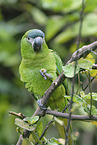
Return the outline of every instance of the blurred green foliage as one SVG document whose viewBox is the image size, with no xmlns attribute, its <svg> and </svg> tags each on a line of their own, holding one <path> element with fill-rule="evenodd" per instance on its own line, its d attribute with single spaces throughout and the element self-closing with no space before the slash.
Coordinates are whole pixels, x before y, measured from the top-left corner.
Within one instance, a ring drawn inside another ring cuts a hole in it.
<svg viewBox="0 0 97 145">
<path fill-rule="evenodd" d="M 18 138 L 18 134 L 16 132 L 16 127 L 14 124 L 14 117 L 12 116 L 9 117 L 8 112 L 10 110 L 17 112 L 21 112 L 28 116 L 31 116 L 35 110 L 37 106 L 34 100 L 30 96 L 26 89 L 24 88 L 24 84 L 20 81 L 19 76 L 19 72 L 18 70 L 21 58 L 20 53 L 20 41 L 23 34 L 29 29 L 38 28 L 44 31 L 46 35 L 46 40 L 49 47 L 58 52 L 64 63 L 66 63 L 69 59 L 71 55 L 76 49 L 77 38 L 79 30 L 80 18 L 80 14 L 82 7 L 82 0 L 67 0 L 69 1 L 63 0 L 0 0 L 0 144 L 5 145 L 15 144 Z M 80 46 L 91 43 L 97 39 L 97 0 L 86 0 L 85 5 L 83 22 L 82 33 L 82 42 Z M 83 129 L 88 128 L 89 132 L 90 131 L 88 127 L 84 125 L 80 125 L 80 127 L 76 124 L 75 129 L 77 125 L 77 127 Z M 50 137 L 50 134 L 47 135 Z M 97 89 L 93 88 L 97 91 Z M 95 82 L 97 83 L 96 79 Z"/>
</svg>

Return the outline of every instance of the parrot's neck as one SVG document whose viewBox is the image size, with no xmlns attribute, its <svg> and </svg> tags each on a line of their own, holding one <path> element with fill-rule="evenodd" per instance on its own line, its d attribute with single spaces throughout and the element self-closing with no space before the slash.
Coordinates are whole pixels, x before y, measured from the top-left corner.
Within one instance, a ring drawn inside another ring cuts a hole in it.
<svg viewBox="0 0 97 145">
<path fill-rule="evenodd" d="M 44 67 L 46 62 L 48 62 L 50 58 L 51 60 L 54 59 L 50 50 L 48 49 L 47 52 L 43 53 L 42 51 L 41 53 L 37 53 L 37 54 L 33 55 L 33 57 L 27 59 L 27 58 L 22 58 L 22 62 L 25 66 L 26 67 L 29 68 L 29 67 L 32 67 L 32 66 L 36 68 L 36 67 L 40 67 L 40 68 L 43 67 L 43 64 L 44 64 Z M 53 61 L 54 61 L 54 60 Z"/>
</svg>

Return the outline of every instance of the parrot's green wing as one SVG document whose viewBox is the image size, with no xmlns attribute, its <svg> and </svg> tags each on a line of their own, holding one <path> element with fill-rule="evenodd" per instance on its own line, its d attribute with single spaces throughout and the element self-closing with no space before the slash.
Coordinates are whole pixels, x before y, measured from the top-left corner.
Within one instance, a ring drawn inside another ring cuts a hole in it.
<svg viewBox="0 0 97 145">
<path fill-rule="evenodd" d="M 51 51 L 53 54 L 55 59 L 56 65 L 56 71 L 57 75 L 60 75 L 62 73 L 63 69 L 62 66 L 63 68 L 63 62 L 62 62 L 60 57 L 58 53 L 52 50 Z"/>
<path fill-rule="evenodd" d="M 53 54 L 55 59 L 56 65 L 56 71 L 58 77 L 63 71 L 63 63 L 58 53 L 52 50 L 51 51 Z M 69 94 L 68 91 L 67 79 L 65 79 L 63 83 L 64 89 L 65 89 L 65 93 L 66 95 Z"/>
</svg>

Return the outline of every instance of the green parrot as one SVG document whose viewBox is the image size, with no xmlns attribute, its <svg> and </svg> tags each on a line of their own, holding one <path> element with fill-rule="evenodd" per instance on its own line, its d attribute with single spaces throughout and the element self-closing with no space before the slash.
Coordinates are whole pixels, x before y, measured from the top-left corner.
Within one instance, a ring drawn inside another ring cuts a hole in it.
<svg viewBox="0 0 97 145">
<path fill-rule="evenodd" d="M 21 63 L 19 68 L 20 78 L 25 84 L 25 86 L 28 90 L 29 92 L 33 93 L 36 99 L 36 100 L 41 99 L 45 92 L 50 86 L 51 84 L 58 76 L 63 70 L 62 67 L 63 65 L 61 60 L 57 53 L 50 49 L 48 49 L 48 47 L 45 41 L 45 37 L 44 33 L 40 30 L 36 29 L 32 29 L 32 30 L 27 31 L 22 38 L 21 43 L 21 52 L 22 58 Z M 62 111 L 65 107 L 67 103 L 67 101 L 64 97 L 65 93 L 65 89 L 63 85 L 62 85 L 58 87 L 52 95 L 47 105 L 48 107 L 49 105 L 52 110 L 57 109 L 60 111 Z M 61 126 L 57 124 L 58 131 L 61 137 L 65 137 L 64 127 Z M 67 124 L 67 120 L 62 118 L 63 121 L 64 119 L 64 125 L 66 126 Z"/>
</svg>

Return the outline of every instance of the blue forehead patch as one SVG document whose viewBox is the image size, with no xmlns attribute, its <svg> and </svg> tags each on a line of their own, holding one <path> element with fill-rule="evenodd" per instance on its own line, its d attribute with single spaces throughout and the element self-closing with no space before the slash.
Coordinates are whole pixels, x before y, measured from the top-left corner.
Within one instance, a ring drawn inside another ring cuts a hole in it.
<svg viewBox="0 0 97 145">
<path fill-rule="evenodd" d="M 39 36 L 43 38 L 45 37 L 45 35 L 42 31 L 37 29 L 35 29 L 31 30 L 28 34 L 28 37 L 33 38 L 39 37 Z"/>
</svg>

